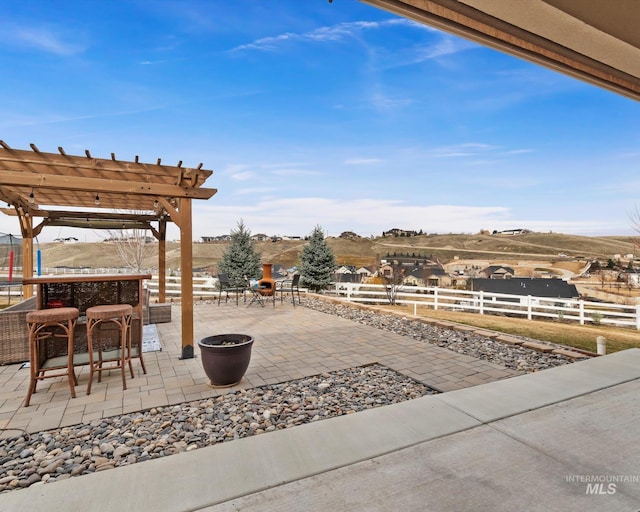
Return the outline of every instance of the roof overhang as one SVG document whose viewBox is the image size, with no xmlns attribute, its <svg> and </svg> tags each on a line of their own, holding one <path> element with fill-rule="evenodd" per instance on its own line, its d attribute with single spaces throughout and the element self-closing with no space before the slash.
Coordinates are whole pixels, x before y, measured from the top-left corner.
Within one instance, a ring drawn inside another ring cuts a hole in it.
<svg viewBox="0 0 640 512">
<path fill-rule="evenodd" d="M 640 17 L 640 0 L 618 0 L 611 2 L 600 0 L 506 0 L 500 1 L 478 0 L 360 0 L 394 13 L 555 70 L 636 100 L 640 100 L 640 31 L 636 28 Z"/>
</svg>

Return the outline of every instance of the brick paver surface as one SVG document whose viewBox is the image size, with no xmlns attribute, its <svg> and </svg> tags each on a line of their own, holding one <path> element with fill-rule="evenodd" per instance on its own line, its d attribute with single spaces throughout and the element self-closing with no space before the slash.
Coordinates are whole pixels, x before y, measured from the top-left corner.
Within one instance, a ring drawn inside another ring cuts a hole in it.
<svg viewBox="0 0 640 512">
<path fill-rule="evenodd" d="M 173 322 L 157 325 L 163 351 L 145 353 L 146 376 L 134 359 L 135 379 L 127 379 L 127 390 L 123 391 L 119 372 L 104 373 L 102 384 L 94 381 L 91 395 L 86 395 L 88 370 L 80 367 L 76 399 L 70 398 L 66 379 L 49 379 L 39 383 L 29 408 L 23 407 L 30 371 L 16 364 L 0 367 L 0 428 L 9 429 L 0 432 L 4 436 L 17 434 L 12 429 L 24 429 L 31 432 L 92 421 L 99 418 L 210 397 L 243 389 L 266 385 L 356 366 L 379 363 L 442 391 L 449 391 L 510 377 L 519 373 L 495 364 L 452 352 L 423 342 L 302 307 L 293 307 L 291 303 L 261 306 L 230 303 L 224 304 L 198 304 L 194 305 L 195 359 L 181 360 L 181 330 L 179 305 L 172 309 Z M 211 335 L 231 332 L 251 334 L 255 338 L 251 363 L 244 378 L 237 386 L 223 389 L 211 389 L 201 366 L 197 340 Z"/>
</svg>

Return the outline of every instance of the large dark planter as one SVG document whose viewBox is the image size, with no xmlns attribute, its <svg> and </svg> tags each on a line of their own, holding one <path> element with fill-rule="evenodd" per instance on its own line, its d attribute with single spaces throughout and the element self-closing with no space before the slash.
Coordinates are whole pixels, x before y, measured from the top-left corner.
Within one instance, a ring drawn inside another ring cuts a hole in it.
<svg viewBox="0 0 640 512">
<path fill-rule="evenodd" d="M 244 375 L 249 365 L 254 338 L 248 335 L 240 334 L 223 334 L 206 337 L 197 342 L 200 348 L 202 364 L 205 372 L 209 379 L 212 386 L 217 387 L 227 387 L 238 383 Z"/>
</svg>

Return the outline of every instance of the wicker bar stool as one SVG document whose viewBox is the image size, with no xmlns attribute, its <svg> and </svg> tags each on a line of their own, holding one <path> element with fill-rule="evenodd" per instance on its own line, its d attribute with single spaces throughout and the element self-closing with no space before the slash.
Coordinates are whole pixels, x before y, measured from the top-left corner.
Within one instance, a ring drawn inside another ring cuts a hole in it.
<svg viewBox="0 0 640 512">
<path fill-rule="evenodd" d="M 29 406 L 32 393 L 36 393 L 36 386 L 38 381 L 43 379 L 64 376 L 68 377 L 71 395 L 75 399 L 75 387 L 77 380 L 74 370 L 73 358 L 74 332 L 80 310 L 74 307 L 64 307 L 62 308 L 44 309 L 29 312 L 26 316 L 29 332 L 30 376 L 29 390 L 25 402 L 25 407 Z M 46 346 L 48 340 L 57 339 L 66 339 L 67 345 L 67 355 L 58 357 L 48 357 Z M 51 371 L 56 371 L 52 374 L 47 374 Z"/>
<path fill-rule="evenodd" d="M 121 369 L 123 389 L 126 389 L 126 365 L 128 364 L 132 379 L 134 375 L 131 359 L 131 325 L 133 309 L 131 305 L 125 304 L 117 304 L 113 305 L 102 305 L 90 307 L 86 311 L 87 322 L 86 327 L 89 358 L 89 380 L 86 394 L 90 394 L 93 380 L 94 373 L 98 372 L 98 382 L 101 382 L 102 371 L 114 369 Z M 116 341 L 115 345 L 111 342 L 107 347 L 104 342 L 105 327 L 108 322 L 117 325 Z M 103 365 L 108 362 L 108 366 Z"/>
</svg>

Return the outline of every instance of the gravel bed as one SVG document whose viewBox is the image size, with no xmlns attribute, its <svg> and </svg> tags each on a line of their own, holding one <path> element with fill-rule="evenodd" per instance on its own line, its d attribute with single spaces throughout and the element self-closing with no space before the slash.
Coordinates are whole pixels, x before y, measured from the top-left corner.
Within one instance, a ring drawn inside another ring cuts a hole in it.
<svg viewBox="0 0 640 512">
<path fill-rule="evenodd" d="M 141 412 L 95 420 L 90 425 L 77 425 L 28 435 L 24 433 L 0 441 L 0 492 L 51 482 L 170 455 L 240 438 L 292 427 L 320 420 L 413 399 L 437 392 L 424 385 L 381 365 L 374 364 L 228 394 L 204 400 L 154 408 Z"/>
<path fill-rule="evenodd" d="M 381 365 L 375 364 L 227 394 L 209 399 L 156 408 L 134 413 L 95 420 L 90 423 L 30 434 L 22 433 L 0 441 L 0 493 L 131 464 L 215 444 L 408 400 L 437 392 L 424 385 Z M 305 298 L 302 305 L 312 309 L 406 336 L 524 372 L 536 371 L 572 362 L 568 357 L 547 354 L 501 343 L 483 336 L 434 326 L 415 320 L 315 299 Z"/>
<path fill-rule="evenodd" d="M 427 342 L 452 351 L 495 363 L 514 370 L 526 372 L 538 371 L 570 363 L 574 360 L 562 355 L 546 353 L 500 342 L 484 336 L 431 325 L 421 321 L 401 316 L 373 311 L 313 298 L 305 298 L 302 303 L 307 308 L 342 317 L 362 324 L 389 331 L 421 341 Z M 559 348 L 567 348 L 547 342 L 541 342 Z M 524 340 L 528 339 L 519 337 Z"/>
</svg>

